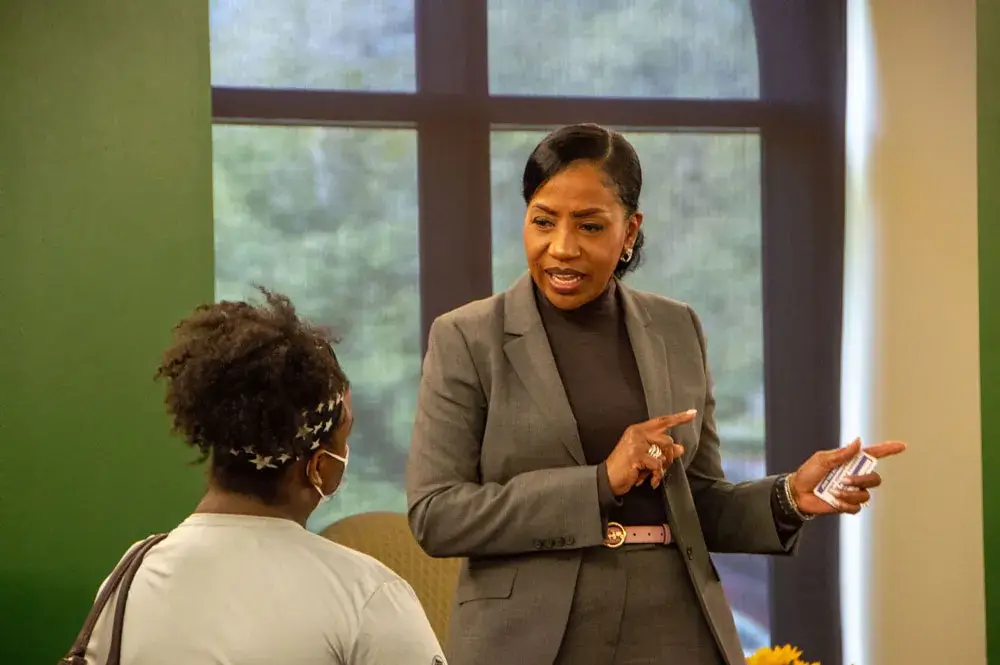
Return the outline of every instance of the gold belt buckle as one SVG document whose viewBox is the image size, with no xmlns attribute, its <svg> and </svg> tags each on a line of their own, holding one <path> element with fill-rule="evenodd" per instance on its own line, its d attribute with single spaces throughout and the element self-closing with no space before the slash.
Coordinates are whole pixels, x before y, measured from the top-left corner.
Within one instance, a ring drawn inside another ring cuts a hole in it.
<svg viewBox="0 0 1000 665">
<path fill-rule="evenodd" d="M 602 544 L 609 548 L 617 548 L 622 546 L 625 542 L 627 533 L 625 527 L 619 523 L 615 522 L 608 522 L 605 537 Z"/>
</svg>

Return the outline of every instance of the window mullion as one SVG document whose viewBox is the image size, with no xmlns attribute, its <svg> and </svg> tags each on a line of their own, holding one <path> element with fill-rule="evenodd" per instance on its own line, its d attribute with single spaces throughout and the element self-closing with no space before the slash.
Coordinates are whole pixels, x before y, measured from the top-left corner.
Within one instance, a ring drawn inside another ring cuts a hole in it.
<svg viewBox="0 0 1000 665">
<path fill-rule="evenodd" d="M 844 213 L 844 127 L 846 52 L 846 16 L 843 3 L 804 3 L 786 6 L 761 0 L 751 0 L 759 54 L 762 102 L 794 106 L 803 110 L 795 120 L 764 128 L 762 146 L 762 210 L 765 385 L 766 391 L 767 466 L 773 472 L 792 470 L 818 449 L 838 446 L 840 418 L 840 370 Z M 841 622 L 839 602 L 839 522 L 831 519 L 810 524 L 797 557 L 771 560 L 771 633 L 774 644 L 795 643 L 812 661 L 841 662 Z"/>
<path fill-rule="evenodd" d="M 420 278 L 422 337 L 424 348 L 431 323 L 437 316 L 472 300 L 489 296 L 492 291 L 491 251 L 489 121 L 485 111 L 488 92 L 486 0 L 416 0 L 417 95 L 421 97 L 453 97 L 465 103 L 447 113 L 422 115 L 417 124 L 418 133 Z"/>
</svg>

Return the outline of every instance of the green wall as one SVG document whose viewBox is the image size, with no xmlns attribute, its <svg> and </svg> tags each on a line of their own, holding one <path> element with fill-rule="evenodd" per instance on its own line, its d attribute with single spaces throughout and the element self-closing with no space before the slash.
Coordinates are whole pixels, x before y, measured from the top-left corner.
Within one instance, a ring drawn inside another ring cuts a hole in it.
<svg viewBox="0 0 1000 665">
<path fill-rule="evenodd" d="M 0 354 L 0 663 L 54 663 L 71 644 L 100 582 L 130 543 L 152 532 L 170 528 L 195 504 L 202 484 L 202 471 L 189 465 L 194 455 L 169 435 L 160 389 L 151 379 L 172 325 L 195 305 L 213 298 L 210 99 L 208 5 L 204 0 L 137 1 L 133 0 L 0 0 Z"/>
<path fill-rule="evenodd" d="M 977 4 L 978 89 L 979 229 L 980 323 L 981 384 L 984 524 L 988 662 L 1000 664 L 1000 480 L 1000 350 L 1000 4 L 994 0 L 980 0 Z"/>
</svg>

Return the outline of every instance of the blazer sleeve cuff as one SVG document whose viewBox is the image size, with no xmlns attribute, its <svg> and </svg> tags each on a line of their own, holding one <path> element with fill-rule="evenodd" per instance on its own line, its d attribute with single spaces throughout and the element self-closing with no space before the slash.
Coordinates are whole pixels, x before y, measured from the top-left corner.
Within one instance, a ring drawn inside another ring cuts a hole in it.
<svg viewBox="0 0 1000 665">
<path fill-rule="evenodd" d="M 611 509 L 622 505 L 621 499 L 615 496 L 610 486 L 610 482 L 607 469 L 606 462 L 602 462 L 597 467 L 598 500 L 602 522 L 605 526 L 608 519 L 608 515 Z"/>
</svg>

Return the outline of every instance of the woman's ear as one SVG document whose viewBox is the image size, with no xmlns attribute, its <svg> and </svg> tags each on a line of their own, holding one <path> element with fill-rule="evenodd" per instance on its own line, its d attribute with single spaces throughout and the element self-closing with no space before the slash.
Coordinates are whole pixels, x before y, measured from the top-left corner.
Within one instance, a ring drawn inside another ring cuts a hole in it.
<svg viewBox="0 0 1000 665">
<path fill-rule="evenodd" d="M 643 213 L 638 211 L 629 218 L 627 236 L 629 241 L 628 246 L 631 247 L 634 242 L 643 221 Z"/>
<path fill-rule="evenodd" d="M 312 485 L 322 486 L 322 477 L 319 471 L 320 458 L 324 456 L 319 454 L 320 450 L 316 449 L 306 460 L 305 468 L 306 472 L 306 478 Z"/>
</svg>

